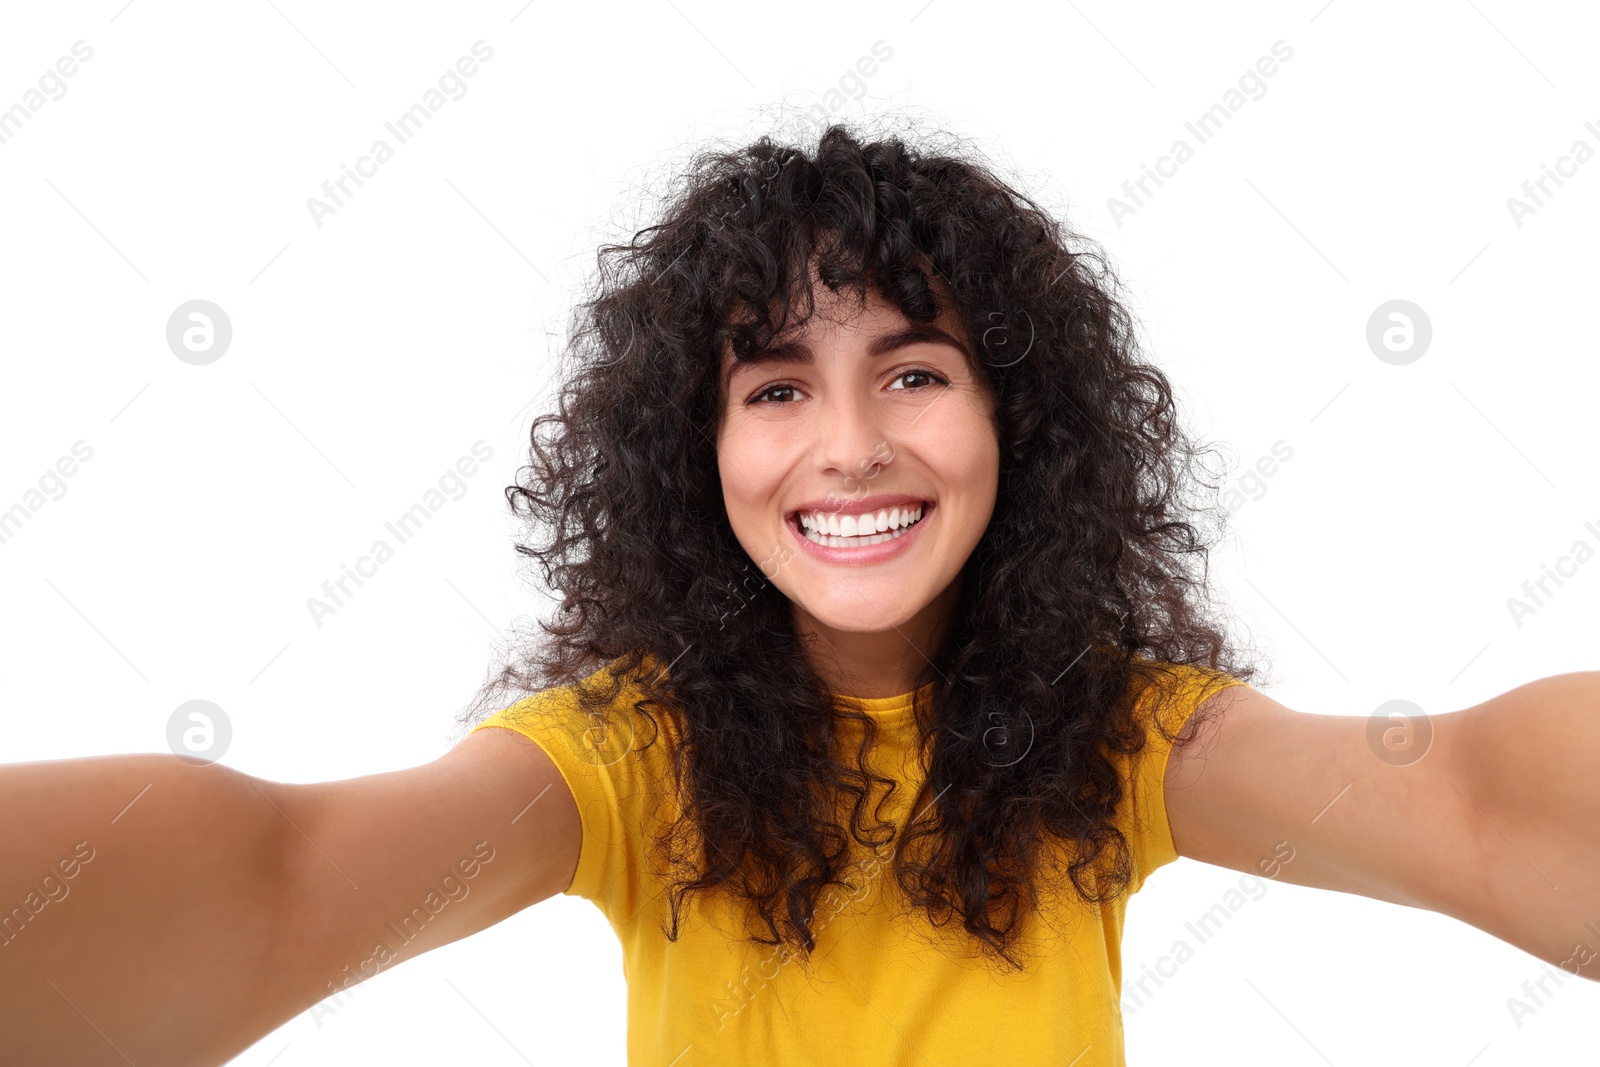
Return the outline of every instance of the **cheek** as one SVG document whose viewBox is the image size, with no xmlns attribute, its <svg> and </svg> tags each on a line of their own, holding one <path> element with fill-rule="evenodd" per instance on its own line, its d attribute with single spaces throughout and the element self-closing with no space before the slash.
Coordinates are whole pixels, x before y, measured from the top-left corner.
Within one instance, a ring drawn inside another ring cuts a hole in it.
<svg viewBox="0 0 1600 1067">
<path fill-rule="evenodd" d="M 724 484 L 744 495 L 769 493 L 798 461 L 805 450 L 806 429 L 798 421 L 751 416 L 730 419 L 717 439 L 718 461 Z"/>
<path fill-rule="evenodd" d="M 951 514 L 956 542 L 970 550 L 981 538 L 992 516 L 998 488 L 999 446 L 992 423 L 975 412 L 969 412 L 955 425 L 944 427 L 936 445 L 941 460 L 937 470 L 945 491 L 957 505 Z"/>
<path fill-rule="evenodd" d="M 782 471 L 770 442 L 761 435 L 736 426 L 721 435 L 718 441 L 718 469 L 724 501 L 730 524 L 742 542 L 756 533 L 754 528 L 769 505 Z"/>
<path fill-rule="evenodd" d="M 965 501 L 963 517 L 968 528 L 969 539 L 974 545 L 986 528 L 992 515 L 998 487 L 998 449 L 991 443 L 967 453 L 967 463 L 961 488 Z"/>
<path fill-rule="evenodd" d="M 724 505 L 729 522 L 736 534 L 740 534 L 747 524 L 746 516 L 750 506 L 748 498 L 746 484 L 736 473 L 726 454 L 719 454 L 719 472 Z"/>
<path fill-rule="evenodd" d="M 994 425 L 985 413 L 970 405 L 952 406 L 943 419 L 932 420 L 919 436 L 925 454 L 938 457 L 935 468 L 950 491 L 960 493 L 974 504 L 993 497 L 998 481 L 999 447 Z"/>
</svg>

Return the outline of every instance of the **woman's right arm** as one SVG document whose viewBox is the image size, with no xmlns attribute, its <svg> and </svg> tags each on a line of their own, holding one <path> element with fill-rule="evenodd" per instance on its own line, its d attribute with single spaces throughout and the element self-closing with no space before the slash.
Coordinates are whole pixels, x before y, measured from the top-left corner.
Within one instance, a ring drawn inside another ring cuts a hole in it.
<svg viewBox="0 0 1600 1067">
<path fill-rule="evenodd" d="M 485 729 L 470 735 L 439 759 L 417 768 L 335 782 L 302 785 L 267 782 L 216 764 L 194 765 L 169 755 L 133 755 L 0 766 L 0 1064 L 220 1064 L 319 1001 L 405 959 L 480 930 L 569 887 L 581 846 L 581 825 L 571 794 L 550 759 L 532 742 L 506 729 Z"/>
</svg>

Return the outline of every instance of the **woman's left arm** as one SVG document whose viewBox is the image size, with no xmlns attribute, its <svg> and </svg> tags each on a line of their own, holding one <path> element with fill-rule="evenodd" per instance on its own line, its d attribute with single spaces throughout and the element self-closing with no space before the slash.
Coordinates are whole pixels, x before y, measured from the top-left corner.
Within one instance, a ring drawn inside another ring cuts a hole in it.
<svg viewBox="0 0 1600 1067">
<path fill-rule="evenodd" d="M 1198 737 L 1173 751 L 1164 775 L 1166 806 L 1175 848 L 1182 856 L 1303 885 L 1348 892 L 1451 915 L 1584 978 L 1600 978 L 1600 670 L 1540 678 L 1465 710 L 1432 716 L 1330 716 L 1294 712 L 1254 689 L 1236 685 L 1215 695 L 1197 712 Z"/>
</svg>

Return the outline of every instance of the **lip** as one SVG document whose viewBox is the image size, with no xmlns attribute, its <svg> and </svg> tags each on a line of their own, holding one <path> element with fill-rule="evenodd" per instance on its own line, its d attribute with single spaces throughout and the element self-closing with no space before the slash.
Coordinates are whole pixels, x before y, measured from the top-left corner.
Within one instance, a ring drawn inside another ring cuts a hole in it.
<svg viewBox="0 0 1600 1067">
<path fill-rule="evenodd" d="M 932 505 L 932 501 L 919 495 L 903 494 L 874 494 L 839 505 L 837 497 L 825 497 L 803 502 L 790 511 L 785 518 L 792 519 L 800 512 L 822 512 L 842 515 L 858 515 L 890 508 L 917 504 Z"/>
<path fill-rule="evenodd" d="M 860 514 L 884 508 L 922 503 L 922 518 L 900 536 L 881 543 L 853 548 L 826 546 L 806 538 L 798 518 L 799 512 L 828 510 L 824 507 L 809 505 L 798 508 L 786 517 L 785 524 L 808 556 L 822 563 L 862 565 L 881 563 L 895 558 L 910 550 L 931 518 L 937 506 L 934 502 L 912 495 L 893 495 L 883 494 L 853 502 L 854 507 L 841 510 L 839 514 Z"/>
</svg>

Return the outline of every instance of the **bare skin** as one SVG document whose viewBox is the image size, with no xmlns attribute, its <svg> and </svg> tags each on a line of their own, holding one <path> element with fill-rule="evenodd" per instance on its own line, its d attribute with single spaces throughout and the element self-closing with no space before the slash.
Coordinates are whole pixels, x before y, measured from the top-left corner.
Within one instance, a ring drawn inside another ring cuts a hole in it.
<svg viewBox="0 0 1600 1067">
<path fill-rule="evenodd" d="M 482 929 L 565 890 L 576 868 L 582 833 L 574 800 L 547 755 L 517 733 L 492 728 L 471 735 L 431 764 L 328 784 L 282 784 L 162 754 L 0 766 L 0 908 L 0 948 L 0 1063 L 217 1065 L 349 983 Z M 1378 759 L 1367 741 L 1367 717 L 1304 715 L 1238 686 L 1214 697 L 1219 712 L 1198 744 L 1169 762 L 1167 809 L 1179 854 L 1253 874 L 1281 840 L 1296 848 L 1285 879 L 1453 915 L 1584 977 L 1595 978 L 1600 941 L 1584 932 L 1600 892 L 1600 796 L 1589 783 L 1600 749 L 1600 671 L 1541 679 L 1462 712 L 1435 717 L 1433 750 L 1407 767 Z M 992 514 L 998 466 L 991 411 L 957 344 L 923 340 L 873 351 L 873 344 L 909 325 L 880 303 L 815 321 L 805 337 L 812 357 L 738 368 L 717 442 L 730 521 L 746 550 L 792 602 L 798 632 L 812 635 L 816 669 L 834 691 L 872 697 L 904 693 L 954 617 L 956 578 Z M 796 547 L 790 512 L 833 491 L 855 498 L 849 477 L 877 492 L 930 500 L 925 528 L 893 556 L 860 566 L 774 550 Z M 894 454 L 868 479 L 874 449 L 887 440 Z M 396 936 L 428 898 L 448 901 Z"/>
<path fill-rule="evenodd" d="M 992 399 L 972 363 L 970 340 L 951 306 L 933 324 L 944 336 L 904 336 L 914 325 L 873 290 L 860 308 L 851 295 L 816 287 L 817 313 L 776 358 L 755 363 L 737 362 L 726 352 L 723 361 L 724 416 L 718 436 L 718 455 L 728 519 L 745 550 L 792 604 L 797 633 L 812 637 L 807 653 L 831 690 L 872 698 L 908 693 L 957 611 L 959 573 L 987 526 L 993 511 L 998 479 L 998 436 Z M 882 562 L 820 561 L 799 548 L 787 517 L 802 503 L 830 498 L 841 515 L 886 496 L 911 495 L 932 503 L 908 549 Z M 883 337 L 900 342 L 875 352 L 873 342 Z"/>
<path fill-rule="evenodd" d="M 1490 933 L 1576 976 L 1600 981 L 1600 791 L 1593 787 L 1592 768 L 1600 748 L 1600 670 L 1543 677 L 1464 710 L 1431 716 L 1408 727 L 1432 738 L 1420 758 L 1379 758 L 1371 746 L 1368 715 L 1314 715 L 1293 711 L 1261 692 L 1236 686 L 1212 697 L 1223 713 L 1202 727 L 1194 747 L 1180 749 L 1166 767 L 1166 803 L 1176 849 L 1182 856 L 1257 874 L 1285 841 L 1295 858 L 1272 868 L 1282 880 L 1440 912 Z"/>
<path fill-rule="evenodd" d="M 38 1064 L 218 1064 L 354 981 L 480 930 L 567 888 L 576 866 L 581 834 L 575 804 L 547 755 L 509 730 L 487 730 L 471 735 L 433 763 L 397 772 L 308 785 L 267 782 L 219 765 L 195 766 L 170 755 L 117 756 L 0 767 L 0 809 L 6 862 L 0 868 L 0 902 L 48 901 L 22 924 L 13 919 L 0 950 L 0 1062 Z M 548 791 L 520 818 L 515 817 L 548 785 Z"/>
</svg>

